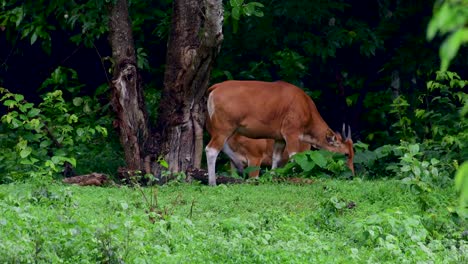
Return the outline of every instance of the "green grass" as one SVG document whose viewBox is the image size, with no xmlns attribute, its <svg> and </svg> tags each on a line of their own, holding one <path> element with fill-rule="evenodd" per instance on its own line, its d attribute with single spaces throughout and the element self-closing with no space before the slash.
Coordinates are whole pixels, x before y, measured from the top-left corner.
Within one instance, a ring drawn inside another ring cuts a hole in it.
<svg viewBox="0 0 468 264">
<path fill-rule="evenodd" d="M 462 233 L 467 229 L 466 223 L 448 210 L 457 201 L 453 189 L 437 189 L 424 196 L 416 194 L 397 181 L 360 181 L 318 180 L 314 184 L 302 186 L 286 184 L 236 185 L 212 187 L 183 184 L 157 187 L 159 210 L 165 212 L 152 223 L 147 214 L 148 206 L 139 190 L 126 187 L 82 187 L 53 184 L 43 188 L 33 184 L 0 185 L 0 263 L 26 263 L 30 262 L 65 263 L 264 263 L 436 263 L 467 263 L 468 245 Z M 145 195 L 150 196 L 151 188 L 144 188 Z"/>
</svg>

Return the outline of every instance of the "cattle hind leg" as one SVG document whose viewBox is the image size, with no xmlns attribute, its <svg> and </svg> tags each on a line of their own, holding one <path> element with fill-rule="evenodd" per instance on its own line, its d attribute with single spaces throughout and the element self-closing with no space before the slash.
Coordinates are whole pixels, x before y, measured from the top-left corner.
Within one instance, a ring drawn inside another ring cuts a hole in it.
<svg viewBox="0 0 468 264">
<path fill-rule="evenodd" d="M 223 137 L 217 136 L 219 137 L 213 137 L 208 144 L 205 149 L 207 161 L 208 169 L 208 184 L 212 186 L 216 186 L 216 174 L 215 170 L 216 166 L 216 160 L 218 155 L 227 139 L 227 137 Z"/>
</svg>

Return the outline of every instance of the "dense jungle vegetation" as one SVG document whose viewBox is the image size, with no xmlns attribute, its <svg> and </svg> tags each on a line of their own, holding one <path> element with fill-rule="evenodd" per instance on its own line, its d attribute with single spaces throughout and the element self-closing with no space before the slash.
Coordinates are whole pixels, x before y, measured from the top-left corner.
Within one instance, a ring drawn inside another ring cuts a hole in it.
<svg viewBox="0 0 468 264">
<path fill-rule="evenodd" d="M 179 125 L 182 100 L 177 96 L 186 92 L 171 86 L 171 67 L 178 62 L 173 51 L 178 49 L 176 24 L 184 4 L 184 0 L 139 1 L 135 0 L 77 1 L 51 0 L 22 1 L 1 0 L 0 7 L 0 261 L 5 263 L 56 262 L 154 263 L 161 262 L 303 263 L 311 261 L 321 263 L 405 262 L 464 263 L 468 254 L 468 120 L 468 48 L 468 0 L 422 1 L 377 0 L 373 1 L 338 0 L 328 1 L 302 0 L 223 0 L 222 42 L 218 53 L 208 57 L 207 85 L 199 88 L 203 96 L 209 85 L 230 79 L 271 81 L 283 80 L 299 86 L 314 100 L 322 116 L 332 129 L 339 131 L 343 123 L 351 125 L 354 143 L 356 176 L 352 179 L 343 157 L 324 151 L 309 151 L 296 155 L 294 161 L 274 171 L 266 169 L 256 184 L 209 187 L 185 182 L 187 169 L 172 170 L 175 161 L 158 147 L 168 142 L 166 126 Z M 143 100 L 137 99 L 148 125 L 148 149 L 143 150 L 159 168 L 158 175 L 147 175 L 129 165 L 127 146 L 123 140 L 113 81 L 120 70 L 112 41 L 113 6 L 127 3 L 139 85 Z M 121 187 L 110 184 L 107 188 L 63 186 L 62 178 L 93 172 L 106 173 Z M 151 176 L 175 179 L 165 186 L 140 186 L 152 182 L 136 180 Z M 210 1 L 186 0 L 195 10 L 208 11 Z M 230 175 L 229 162 L 225 156 L 218 166 L 219 174 Z M 301 179 L 299 186 L 288 183 L 287 178 Z M 196 39 L 206 37 L 206 31 L 195 31 Z M 126 173 L 131 176 L 132 185 L 121 176 Z M 204 133 L 204 144 L 210 138 Z"/>
</svg>

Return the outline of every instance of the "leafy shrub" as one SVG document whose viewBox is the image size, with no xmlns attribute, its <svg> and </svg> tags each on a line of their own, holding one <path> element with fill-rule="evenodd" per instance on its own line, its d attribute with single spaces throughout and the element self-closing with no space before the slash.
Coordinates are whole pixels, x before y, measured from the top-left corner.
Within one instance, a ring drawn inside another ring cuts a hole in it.
<svg viewBox="0 0 468 264">
<path fill-rule="evenodd" d="M 435 237 L 433 232 L 425 225 L 425 219 L 418 215 L 408 216 L 397 210 L 389 211 L 371 215 L 364 219 L 355 221 L 352 225 L 353 242 L 359 245 L 374 248 L 374 253 L 371 259 L 377 261 L 388 260 L 397 261 L 395 260 L 406 261 L 409 259 L 418 259 L 432 262 L 437 260 L 435 252 L 447 249 L 454 253 L 450 255 L 451 261 L 458 262 L 463 262 L 463 257 L 456 253 L 466 251 L 467 244 L 463 240 L 448 238 Z"/>
<path fill-rule="evenodd" d="M 384 145 L 373 150 L 369 150 L 369 145 L 362 142 L 358 142 L 354 144 L 355 150 L 355 154 L 354 161 L 356 169 L 361 177 L 366 178 L 374 178 L 392 176 L 391 172 L 388 168 L 393 165 L 397 164 L 397 157 L 401 156 L 401 152 L 397 147 L 397 145 Z"/>
<path fill-rule="evenodd" d="M 37 107 L 32 103 L 27 102 L 22 94 L 14 94 L 2 88 L 0 92 L 3 96 L 0 100 L 8 109 L 7 113 L 1 117 L 2 125 L 0 129 L 0 141 L 4 149 L 9 149 L 13 151 L 3 151 L 0 155 L 0 182 L 16 181 L 32 177 L 45 176 L 49 177 L 54 176 L 61 172 L 63 166 L 67 164 L 76 167 L 76 157 L 80 151 L 86 150 L 85 145 L 90 143 L 95 137 L 107 136 L 107 129 L 100 125 L 92 126 L 84 122 L 80 122 L 79 114 L 70 111 L 70 105 L 63 98 L 63 93 L 60 89 L 47 93 L 43 96 L 43 100 Z M 72 101 L 75 106 L 86 104 L 84 99 L 77 97 Z"/>
<path fill-rule="evenodd" d="M 244 0 L 231 0 L 229 1 L 231 9 L 230 11 L 226 11 L 225 16 L 226 17 L 232 16 L 233 33 L 237 33 L 237 32 L 239 25 L 239 21 L 242 16 L 250 16 L 263 17 L 264 13 L 260 9 L 265 6 L 263 4 L 258 2 L 254 2 L 244 3 Z"/>
<path fill-rule="evenodd" d="M 363 176 L 377 177 L 394 175 L 414 187 L 427 190 L 436 186 L 446 186 L 450 183 L 459 162 L 468 159 L 468 151 L 466 145 L 468 141 L 468 122 L 465 117 L 466 113 L 462 111 L 468 101 L 468 95 L 463 89 L 468 83 L 453 72 L 438 72 L 434 81 L 428 82 L 426 91 L 417 95 L 417 104 L 411 104 L 402 96 L 395 99 L 390 112 L 397 118 L 392 127 L 394 132 L 400 139 L 400 145 L 384 145 L 372 151 L 368 149 L 368 145 L 361 143 L 355 144 L 356 150 L 355 163 Z"/>
<path fill-rule="evenodd" d="M 352 173 L 346 165 L 343 155 L 333 153 L 328 151 L 320 150 L 316 151 L 311 150 L 295 154 L 291 159 L 284 167 L 278 168 L 273 172 L 282 176 L 292 176 L 297 175 L 303 177 L 328 177 L 332 175 L 345 178 L 352 177 Z"/>
<path fill-rule="evenodd" d="M 42 101 L 37 104 L 26 101 L 23 95 L 10 93 L 7 89 L 0 88 L 0 101 L 6 108 L 6 112 L 2 117 L 0 127 L 0 143 L 6 148 L 15 149 L 15 151 L 0 153 L 0 160 L 4 161 L 0 166 L 0 182 L 6 182 L 23 179 L 36 175 L 58 175 L 64 164 L 68 166 L 66 173 L 74 172 L 80 174 L 96 171 L 111 174 L 115 172 L 117 167 L 123 164 L 123 155 L 119 155 L 122 150 L 115 131 L 111 129 L 112 117 L 109 109 L 110 105 L 104 95 L 108 88 L 107 84 L 97 87 L 93 95 L 83 95 L 83 87 L 75 70 L 58 66 L 42 84 L 39 90 L 43 90 Z M 69 171 L 72 166 L 74 171 Z"/>
<path fill-rule="evenodd" d="M 296 52 L 288 49 L 284 49 L 275 53 L 272 60 L 273 64 L 279 68 L 278 73 L 284 80 L 291 82 L 302 79 L 306 75 L 308 71 L 308 59 Z"/>
</svg>

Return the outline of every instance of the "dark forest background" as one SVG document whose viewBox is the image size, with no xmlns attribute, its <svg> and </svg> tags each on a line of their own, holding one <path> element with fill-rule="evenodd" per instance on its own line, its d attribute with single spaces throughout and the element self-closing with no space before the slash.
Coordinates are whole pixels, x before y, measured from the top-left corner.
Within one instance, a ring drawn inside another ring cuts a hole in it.
<svg viewBox="0 0 468 264">
<path fill-rule="evenodd" d="M 358 151 L 357 161 L 363 174 L 370 175 L 381 173 L 370 169 L 382 156 L 389 157 L 389 152 L 381 147 L 388 145 L 400 145 L 402 141 L 421 144 L 417 152 L 428 157 L 438 157 L 451 153 L 445 162 L 447 166 L 465 158 L 466 121 L 460 122 L 459 112 L 466 97 L 463 88 L 468 75 L 468 49 L 461 48 L 449 68 L 449 74 L 440 72 L 439 50 L 445 35 L 437 35 L 431 42 L 426 38 L 428 25 L 438 5 L 435 1 L 419 0 L 411 1 L 389 0 L 362 1 L 258 0 L 256 2 L 242 1 L 223 1 L 225 10 L 222 47 L 211 74 L 210 84 L 230 79 L 285 80 L 303 88 L 315 101 L 323 117 L 333 129 L 340 130 L 343 122 L 351 125 Z M 110 103 L 109 83 L 112 77 L 110 70 L 112 66 L 111 49 L 108 42 L 107 1 L 3 1 L 0 12 L 0 85 L 12 93 L 24 95 L 21 102 L 40 104 L 48 92 L 61 90 L 66 114 L 76 113 L 78 121 L 67 121 L 72 128 L 63 128 L 61 141 L 72 136 L 73 144 L 60 144 L 63 151 L 58 154 L 45 151 L 43 155 L 63 157 L 71 156 L 78 161 L 78 173 L 97 171 L 112 173 L 124 163 L 116 131 L 112 126 L 113 112 Z M 128 1 L 138 61 L 150 123 L 154 123 L 158 117 L 157 110 L 163 87 L 168 35 L 171 27 L 172 1 Z M 17 142 L 26 138 L 11 137 L 11 121 L 4 117 L 0 126 L 2 153 L 14 148 L 19 153 L 14 157 L 4 157 L 4 165 L 0 165 L 0 174 L 11 170 L 13 162 L 28 156 Z M 2 116 L 11 113 L 12 103 L 0 109 Z M 425 147 L 424 142 L 441 142 L 441 148 Z M 59 109 L 55 100 L 50 109 Z M 81 133 L 84 138 L 74 138 Z M 54 144 L 44 142 L 44 147 Z M 51 116 L 58 113 L 51 110 Z M 432 151 L 440 154 L 426 154 Z"/>
</svg>

